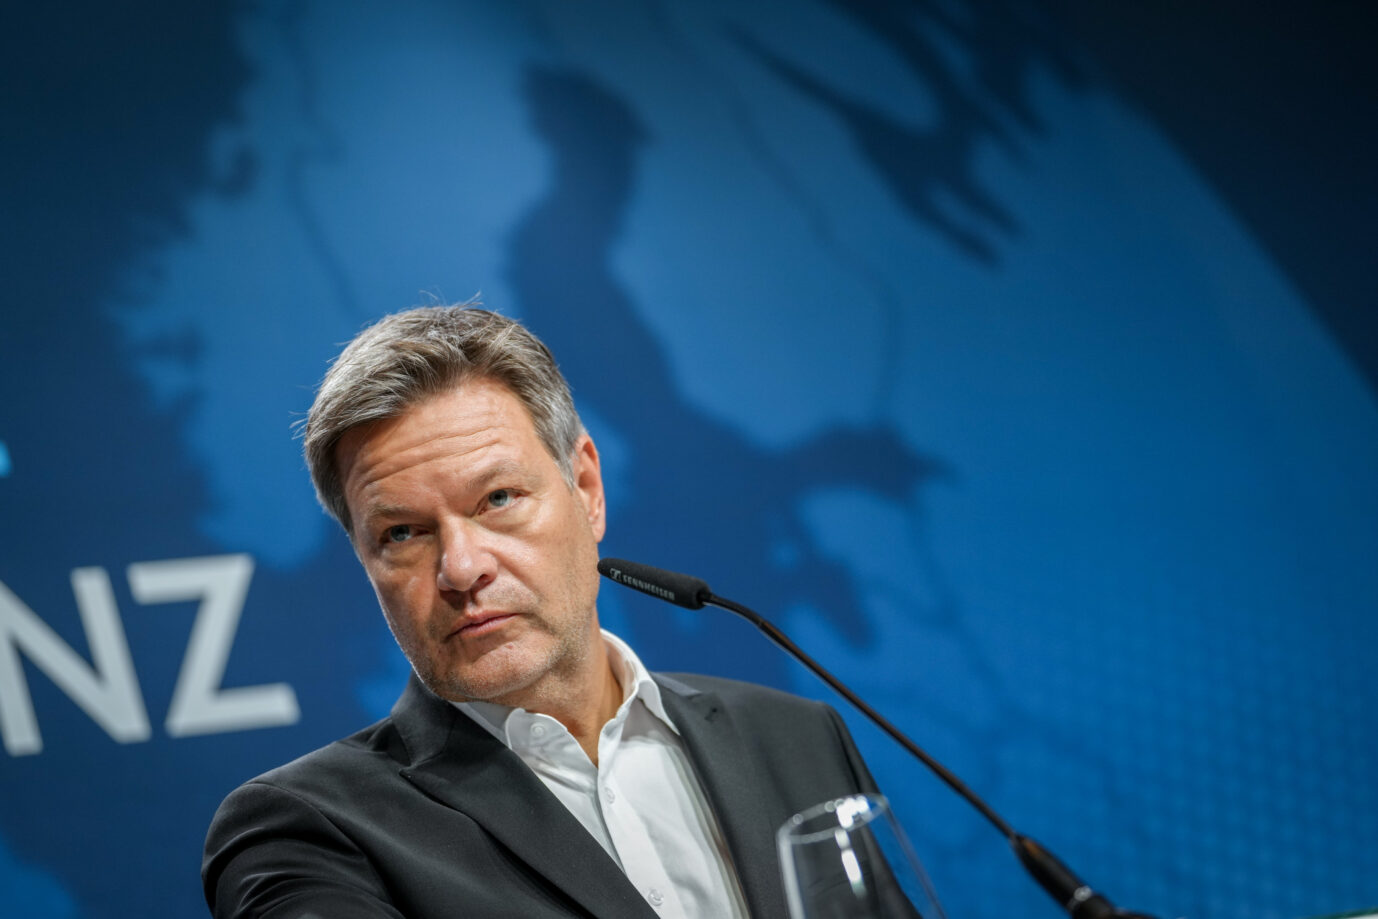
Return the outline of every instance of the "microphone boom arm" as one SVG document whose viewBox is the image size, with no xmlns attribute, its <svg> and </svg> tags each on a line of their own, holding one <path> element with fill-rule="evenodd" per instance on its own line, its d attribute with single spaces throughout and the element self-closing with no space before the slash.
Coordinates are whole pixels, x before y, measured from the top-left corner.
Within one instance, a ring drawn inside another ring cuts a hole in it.
<svg viewBox="0 0 1378 919">
<path fill-rule="evenodd" d="M 919 746 L 802 649 L 769 620 L 749 608 L 713 593 L 702 579 L 625 560 L 603 559 L 598 564 L 599 572 L 615 582 L 685 608 L 698 609 L 709 604 L 741 616 L 806 667 L 885 732 L 981 814 L 1006 838 L 1020 863 L 1036 882 L 1074 919 L 1153 919 L 1145 914 L 1120 910 L 1079 878 L 1049 850 L 1031 838 L 1017 832 L 958 777 Z"/>
</svg>

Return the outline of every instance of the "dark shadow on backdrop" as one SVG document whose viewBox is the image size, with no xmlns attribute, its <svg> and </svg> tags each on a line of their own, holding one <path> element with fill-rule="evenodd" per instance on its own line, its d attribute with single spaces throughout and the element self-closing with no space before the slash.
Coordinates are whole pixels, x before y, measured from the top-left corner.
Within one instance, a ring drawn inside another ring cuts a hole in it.
<svg viewBox="0 0 1378 919">
<path fill-rule="evenodd" d="M 915 453 L 889 430 L 835 427 L 792 449 L 766 450 L 689 404 L 669 379 L 666 354 L 613 274 L 613 251 L 636 181 L 636 159 L 646 131 L 626 103 L 611 91 L 576 71 L 538 67 L 528 70 L 522 85 L 536 135 L 549 146 L 553 164 L 549 190 L 522 220 L 509 247 L 508 275 L 517 299 L 517 310 L 555 350 L 580 402 L 621 428 L 637 431 L 627 495 L 615 496 L 605 551 L 704 574 L 720 585 L 745 585 L 779 609 L 805 602 L 828 617 L 841 633 L 862 646 L 874 639 L 846 567 L 823 556 L 802 520 L 800 506 L 813 489 L 847 487 L 877 490 L 889 497 L 911 495 L 940 468 L 933 460 Z M 637 639 L 650 656 L 782 685 L 785 662 L 751 645 L 725 644 L 703 630 L 682 630 L 667 616 Z M 643 436 L 653 428 L 664 436 Z"/>
</svg>

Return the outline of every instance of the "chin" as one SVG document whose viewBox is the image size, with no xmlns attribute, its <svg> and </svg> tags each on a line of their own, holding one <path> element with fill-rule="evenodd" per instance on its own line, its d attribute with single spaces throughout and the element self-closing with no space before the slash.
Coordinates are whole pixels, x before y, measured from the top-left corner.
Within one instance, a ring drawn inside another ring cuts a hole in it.
<svg viewBox="0 0 1378 919">
<path fill-rule="evenodd" d="M 508 697 L 520 694 L 534 683 L 543 671 L 535 666 L 517 667 L 507 666 L 490 673 L 468 671 L 463 673 L 418 673 L 423 683 L 434 693 L 442 698 L 456 702 L 475 701 L 496 702 L 502 704 L 516 704 L 503 701 Z"/>
</svg>

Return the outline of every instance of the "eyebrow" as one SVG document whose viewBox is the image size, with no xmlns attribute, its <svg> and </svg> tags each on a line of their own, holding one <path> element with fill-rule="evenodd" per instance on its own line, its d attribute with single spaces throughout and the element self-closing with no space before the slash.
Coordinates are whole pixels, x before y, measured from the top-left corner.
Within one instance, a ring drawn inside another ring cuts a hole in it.
<svg viewBox="0 0 1378 919">
<path fill-rule="evenodd" d="M 359 519 L 363 522 L 371 523 L 380 519 L 394 517 L 403 517 L 414 516 L 416 512 L 413 508 L 403 505 L 380 504 L 368 507 Z"/>
<path fill-rule="evenodd" d="M 525 471 L 523 466 L 513 461 L 504 459 L 497 461 L 483 469 L 476 475 L 466 481 L 465 488 L 477 492 L 486 491 L 495 481 L 506 478 L 514 479 L 519 483 L 525 483 L 531 479 L 531 475 Z M 377 504 L 368 506 L 358 518 L 359 524 L 366 529 L 372 529 L 380 520 L 413 517 L 419 513 L 416 509 L 407 505 L 393 504 Z"/>
<path fill-rule="evenodd" d="M 415 515 L 415 510 L 403 505 L 382 504 L 368 507 L 364 513 L 355 518 L 354 528 L 358 538 L 366 542 L 371 542 L 378 527 L 381 522 L 388 519 L 405 519 Z M 351 534 L 351 540 L 355 539 L 355 534 Z"/>
<path fill-rule="evenodd" d="M 530 474 L 524 471 L 524 467 L 509 459 L 502 459 L 485 468 L 470 480 L 471 487 L 475 490 L 482 490 L 492 485 L 495 480 L 505 478 L 510 478 L 525 482 L 531 478 Z"/>
</svg>

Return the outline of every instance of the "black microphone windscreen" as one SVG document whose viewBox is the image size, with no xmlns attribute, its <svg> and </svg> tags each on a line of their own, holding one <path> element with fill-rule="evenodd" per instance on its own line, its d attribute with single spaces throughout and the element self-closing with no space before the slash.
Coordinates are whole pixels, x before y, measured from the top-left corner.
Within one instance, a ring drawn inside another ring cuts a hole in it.
<svg viewBox="0 0 1378 919">
<path fill-rule="evenodd" d="M 606 558 L 599 561 L 598 570 L 604 576 L 615 582 L 689 609 L 700 609 L 712 594 L 705 582 L 695 577 L 625 560 Z"/>
</svg>

